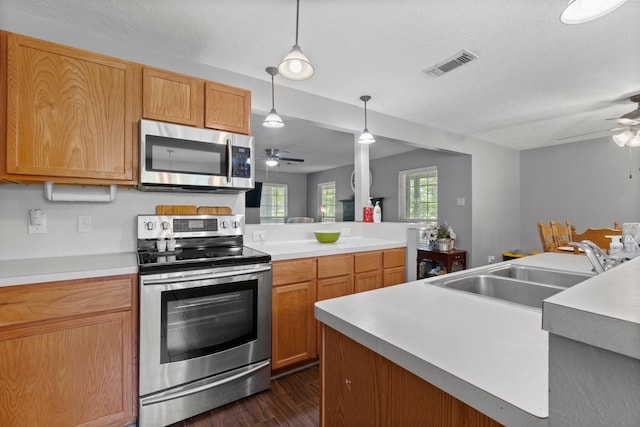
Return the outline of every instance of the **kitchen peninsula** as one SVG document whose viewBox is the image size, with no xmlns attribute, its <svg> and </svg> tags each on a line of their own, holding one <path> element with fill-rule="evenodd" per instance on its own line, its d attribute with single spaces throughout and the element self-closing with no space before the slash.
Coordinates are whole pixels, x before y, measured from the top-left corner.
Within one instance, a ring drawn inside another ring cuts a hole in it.
<svg viewBox="0 0 640 427">
<path fill-rule="evenodd" d="M 371 424 L 388 425 L 391 415 L 409 417 L 411 413 L 431 404 L 431 413 L 441 414 L 452 423 L 439 425 L 462 425 L 464 419 L 472 425 L 493 425 L 492 420 L 507 426 L 541 426 L 572 425 L 549 422 L 549 336 L 555 336 L 542 329 L 542 313 L 537 310 L 471 294 L 429 285 L 434 278 L 316 303 L 315 316 L 322 323 L 321 374 L 321 425 L 337 425 L 369 413 Z M 626 269 L 629 275 L 640 267 L 640 260 L 634 260 L 562 292 L 549 300 L 564 304 L 567 309 L 563 314 L 561 307 L 555 307 L 554 326 L 563 332 L 572 327 L 577 335 L 589 335 L 587 330 L 567 316 L 570 311 L 581 312 L 590 304 L 594 312 L 592 316 L 582 313 L 591 322 L 607 323 L 606 317 L 626 316 L 621 322 L 629 332 L 639 333 L 640 314 L 632 312 L 634 301 L 640 299 L 640 291 L 630 278 L 624 279 Z M 508 262 L 578 272 L 588 272 L 592 268 L 585 257 L 547 253 Z M 613 305 L 600 304 L 598 313 L 593 306 L 598 304 L 593 293 L 602 293 L 602 286 L 607 286 L 606 278 L 615 276 L 619 282 L 616 292 L 627 297 Z M 419 390 L 414 380 L 398 383 L 386 382 L 398 368 L 404 377 L 413 376 L 432 389 L 420 399 L 406 396 Z M 451 406 L 443 406 L 442 391 L 454 398 L 451 403 L 461 412 L 451 415 Z M 625 366 L 634 366 L 632 377 L 639 372 L 640 362 L 636 353 Z M 609 399 L 623 398 L 627 412 L 639 410 L 626 397 L 615 395 Z M 408 398 L 414 410 L 394 412 L 394 405 L 402 405 Z M 571 308 L 567 300 L 573 293 L 579 295 Z M 592 291 L 591 298 L 584 294 L 595 285 L 601 289 Z M 624 414 L 621 419 L 631 420 L 633 415 Z M 564 378 L 567 383 L 581 378 Z M 411 423 L 411 418 L 402 418 L 403 422 Z M 613 420 L 618 421 L 618 413 L 613 413 Z M 394 387 L 405 387 L 396 393 Z M 467 274 L 470 270 L 450 275 Z M 458 423 L 451 416 L 459 416 Z"/>
</svg>

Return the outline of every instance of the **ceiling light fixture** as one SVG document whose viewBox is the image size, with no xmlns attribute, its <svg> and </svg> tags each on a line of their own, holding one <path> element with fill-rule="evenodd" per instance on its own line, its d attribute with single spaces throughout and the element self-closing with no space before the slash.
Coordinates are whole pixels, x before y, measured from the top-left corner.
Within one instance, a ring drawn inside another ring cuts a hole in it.
<svg viewBox="0 0 640 427">
<path fill-rule="evenodd" d="M 263 126 L 269 128 L 280 128 L 284 127 L 284 123 L 280 116 L 277 113 L 275 109 L 274 98 L 274 76 L 278 74 L 278 69 L 275 67 L 267 67 L 266 72 L 271 75 L 271 86 L 272 104 L 272 108 L 270 112 L 266 117 L 263 123 Z"/>
<path fill-rule="evenodd" d="M 629 130 L 627 130 L 623 132 L 612 137 L 613 140 L 618 146 L 623 147 L 634 137 L 634 133 Z"/>
<path fill-rule="evenodd" d="M 278 160 L 277 160 L 273 158 L 268 158 L 265 162 L 266 166 L 270 167 L 274 167 L 278 165 Z"/>
<path fill-rule="evenodd" d="M 560 16 L 561 22 L 565 24 L 578 24 L 588 22 L 599 18 L 613 11 L 628 1 L 629 0 L 571 0 L 567 7 L 563 11 Z"/>
<path fill-rule="evenodd" d="M 278 70 L 283 77 L 292 80 L 305 80 L 311 77 L 314 73 L 314 69 L 309 60 L 302 52 L 298 42 L 299 7 L 299 0 L 297 0 L 296 17 L 296 28 L 295 43 L 289 53 L 284 58 L 278 66 Z"/>
<path fill-rule="evenodd" d="M 373 135 L 368 131 L 367 124 L 367 110 L 366 106 L 367 102 L 372 98 L 368 95 L 364 95 L 359 98 L 364 102 L 365 118 L 365 127 L 358 140 L 358 143 L 365 144 L 370 144 L 375 142 Z"/>
</svg>

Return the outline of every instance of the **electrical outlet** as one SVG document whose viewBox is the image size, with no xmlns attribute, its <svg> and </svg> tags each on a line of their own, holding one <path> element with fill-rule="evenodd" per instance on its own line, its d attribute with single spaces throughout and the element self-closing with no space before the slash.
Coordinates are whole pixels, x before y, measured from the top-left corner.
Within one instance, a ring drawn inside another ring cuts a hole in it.
<svg viewBox="0 0 640 427">
<path fill-rule="evenodd" d="M 350 236 L 351 234 L 351 228 L 349 227 L 343 227 L 341 233 L 344 236 Z"/>
<path fill-rule="evenodd" d="M 256 241 L 262 241 L 266 240 L 266 231 L 254 231 L 253 234 L 253 240 Z"/>
<path fill-rule="evenodd" d="M 495 256 L 491 255 L 489 255 L 488 258 L 488 263 L 490 264 L 494 262 L 495 260 Z"/>
<path fill-rule="evenodd" d="M 46 215 L 42 212 L 39 217 L 37 222 L 35 224 L 31 221 L 29 222 L 28 229 L 28 234 L 46 234 Z"/>
<path fill-rule="evenodd" d="M 90 216 L 78 216 L 77 219 L 77 229 L 79 233 L 90 232 L 91 232 L 92 228 L 92 217 Z"/>
</svg>

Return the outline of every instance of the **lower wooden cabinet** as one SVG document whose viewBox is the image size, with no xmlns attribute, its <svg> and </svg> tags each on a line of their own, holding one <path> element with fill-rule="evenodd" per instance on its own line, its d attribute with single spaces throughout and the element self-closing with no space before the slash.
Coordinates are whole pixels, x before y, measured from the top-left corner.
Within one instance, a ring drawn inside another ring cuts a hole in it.
<svg viewBox="0 0 640 427">
<path fill-rule="evenodd" d="M 313 307 L 315 302 L 405 282 L 404 256 L 405 248 L 396 248 L 385 250 L 354 253 L 288 260 L 273 262 L 272 318 L 272 369 L 275 374 L 316 359 L 320 348 L 319 324 L 314 318 Z"/>
<path fill-rule="evenodd" d="M 137 332 L 137 275 L 0 287 L 0 300 L 4 302 L 0 315 L 0 426 L 125 426 L 136 420 L 137 383 L 136 342 Z"/>
</svg>

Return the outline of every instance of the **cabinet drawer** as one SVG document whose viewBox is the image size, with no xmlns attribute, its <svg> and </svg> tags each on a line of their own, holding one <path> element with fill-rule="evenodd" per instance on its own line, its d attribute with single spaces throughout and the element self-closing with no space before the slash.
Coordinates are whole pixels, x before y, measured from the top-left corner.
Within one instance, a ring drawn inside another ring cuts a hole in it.
<svg viewBox="0 0 640 427">
<path fill-rule="evenodd" d="M 66 318 L 107 311 L 128 310 L 132 307 L 132 291 L 137 276 L 132 275 L 44 283 L 12 286 L 0 288 L 0 298 L 2 305 L 0 312 L 0 327 L 23 324 L 34 322 Z"/>
<path fill-rule="evenodd" d="M 405 265 L 405 248 L 399 248 L 397 249 L 391 249 L 383 251 L 383 268 L 388 269 L 386 268 L 401 267 Z"/>
<path fill-rule="evenodd" d="M 345 254 L 343 255 L 338 255 L 318 257 L 317 260 L 317 277 L 320 278 L 337 277 L 335 276 L 349 275 L 351 272 L 351 254 Z"/>
<path fill-rule="evenodd" d="M 276 261 L 272 263 L 272 268 L 273 286 L 278 286 L 293 283 L 297 283 L 316 279 L 316 258 L 304 258 L 304 259 L 281 261 Z"/>
<path fill-rule="evenodd" d="M 370 252 L 366 252 L 358 253 L 354 254 L 354 272 L 357 273 L 379 269 L 381 268 L 382 264 L 382 251 L 372 251 Z"/>
<path fill-rule="evenodd" d="M 451 257 L 451 260 L 456 261 L 458 261 L 465 260 L 466 256 L 466 254 L 456 254 Z"/>
</svg>

